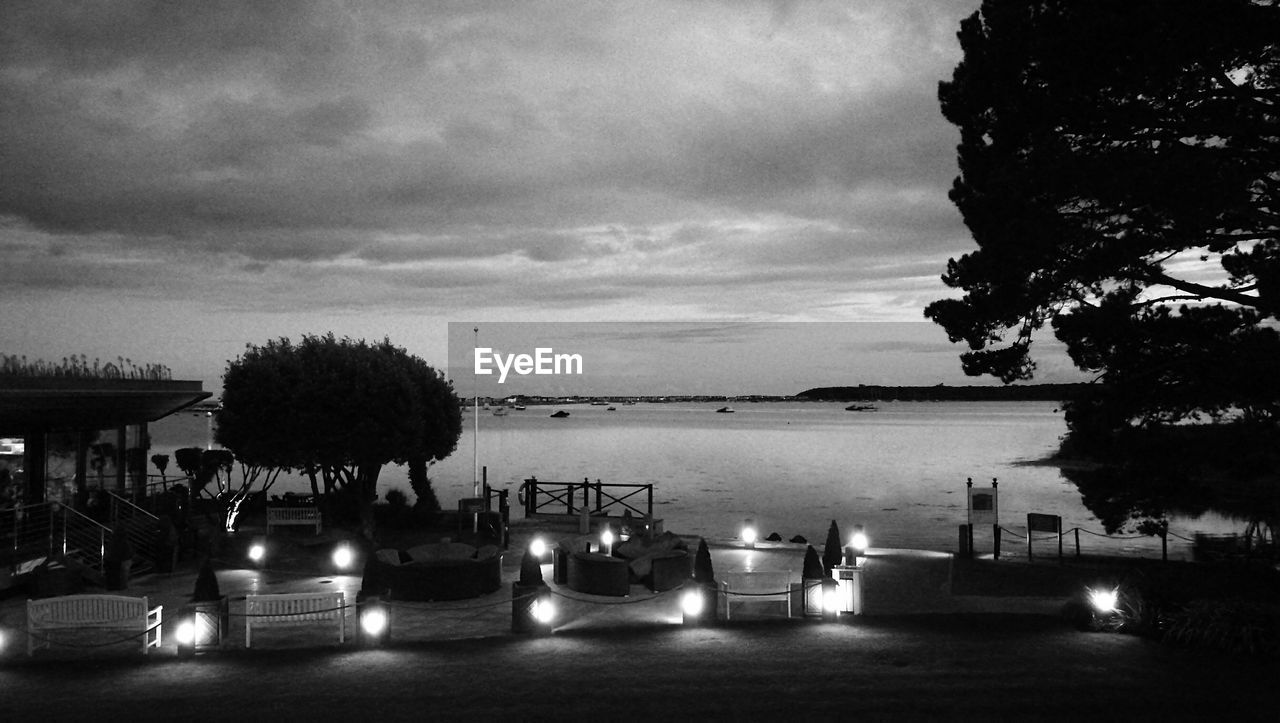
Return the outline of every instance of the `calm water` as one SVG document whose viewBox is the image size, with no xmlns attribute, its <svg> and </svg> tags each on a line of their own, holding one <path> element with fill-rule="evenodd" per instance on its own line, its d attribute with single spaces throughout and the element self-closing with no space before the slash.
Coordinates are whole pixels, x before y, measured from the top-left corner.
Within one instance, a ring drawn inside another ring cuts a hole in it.
<svg viewBox="0 0 1280 723">
<path fill-rule="evenodd" d="M 978 487 L 998 478 L 1001 526 L 1024 535 L 1027 512 L 1061 515 L 1065 529 L 1078 527 L 1102 533 L 1102 526 L 1081 503 L 1078 491 L 1052 466 L 1025 464 L 1053 453 L 1066 426 L 1052 402 L 950 403 L 902 402 L 878 404 L 875 412 L 849 412 L 839 403 L 741 403 L 732 414 L 715 414 L 716 403 L 618 405 L 616 411 L 593 405 L 536 406 L 499 417 L 481 409 L 478 456 L 492 487 L 514 490 L 530 475 L 542 481 L 596 481 L 655 485 L 655 515 L 664 519 L 666 530 L 718 539 L 735 537 L 744 519 L 754 519 L 763 536 L 776 531 L 786 539 L 799 534 L 820 545 L 833 518 L 846 534 L 854 524 L 865 524 L 875 546 L 955 550 L 958 526 L 966 521 L 965 480 L 971 476 Z M 447 509 L 471 494 L 475 448 L 472 411 L 464 412 L 464 432 L 454 455 L 430 469 L 437 495 Z M 179 446 L 205 445 L 208 434 L 205 418 L 185 414 L 152 425 L 154 451 L 166 453 Z M 1080 541 L 1085 551 L 1159 555 L 1158 542 L 1151 538 L 1108 540 L 1085 534 Z M 1195 531 L 1230 533 L 1241 526 L 1221 518 L 1174 519 L 1170 531 L 1190 538 Z M 379 493 L 397 487 L 411 494 L 403 468 L 388 466 L 382 473 Z M 280 481 L 270 492 L 306 491 L 306 483 L 297 477 Z M 1004 551 L 1025 555 L 1025 539 L 1005 537 Z M 980 553 L 991 551 L 991 533 L 980 528 L 975 542 Z M 1037 554 L 1056 552 L 1056 540 L 1037 542 Z M 1187 545 L 1171 538 L 1171 555 L 1187 556 Z M 549 418 L 557 408 L 571 412 L 567 419 Z"/>
</svg>

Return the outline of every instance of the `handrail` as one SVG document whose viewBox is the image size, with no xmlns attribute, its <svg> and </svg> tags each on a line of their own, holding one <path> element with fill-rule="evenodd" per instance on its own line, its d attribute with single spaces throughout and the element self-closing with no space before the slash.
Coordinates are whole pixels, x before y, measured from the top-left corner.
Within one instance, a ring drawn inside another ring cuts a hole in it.
<svg viewBox="0 0 1280 723">
<path fill-rule="evenodd" d="M 112 499 L 112 504 L 111 517 L 114 521 L 118 520 L 119 514 L 118 505 L 122 504 L 130 508 L 133 516 L 140 514 L 150 518 L 151 521 L 158 521 L 158 516 L 151 512 L 137 505 L 131 501 L 110 490 L 102 490 Z"/>
<path fill-rule="evenodd" d="M 584 507 L 597 514 L 608 514 L 609 508 L 617 507 L 641 517 L 653 518 L 653 484 L 632 484 L 593 482 L 586 478 L 581 482 L 545 482 L 532 477 L 524 481 L 520 496 L 524 504 L 526 518 L 542 514 L 560 514 L 547 509 L 560 503 L 564 504 L 565 514 L 572 515 L 580 513 Z M 632 497 L 645 492 L 647 503 L 644 510 L 626 501 Z M 627 488 L 633 491 L 616 495 L 604 490 L 608 488 Z M 574 506 L 579 488 L 582 493 L 581 506 Z M 594 509 L 591 509 L 591 493 L 594 489 L 595 495 Z"/>
</svg>

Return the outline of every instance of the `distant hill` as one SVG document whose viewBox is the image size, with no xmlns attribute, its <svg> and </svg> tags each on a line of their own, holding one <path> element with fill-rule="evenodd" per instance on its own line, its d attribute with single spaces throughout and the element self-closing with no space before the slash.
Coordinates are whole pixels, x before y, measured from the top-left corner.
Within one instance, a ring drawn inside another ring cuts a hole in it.
<svg viewBox="0 0 1280 723">
<path fill-rule="evenodd" d="M 949 386 L 940 384 L 933 386 L 891 386 L 867 385 L 812 388 L 799 393 L 799 398 L 815 401 L 821 400 L 834 401 L 1062 401 L 1077 398 L 1088 385 L 1081 383 L 1064 384 L 984 385 Z"/>
</svg>

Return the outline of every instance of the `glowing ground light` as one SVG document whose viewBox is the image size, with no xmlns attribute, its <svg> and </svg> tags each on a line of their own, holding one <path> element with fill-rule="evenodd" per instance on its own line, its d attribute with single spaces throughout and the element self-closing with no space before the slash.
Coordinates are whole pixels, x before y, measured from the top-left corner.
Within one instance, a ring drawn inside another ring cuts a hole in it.
<svg viewBox="0 0 1280 723">
<path fill-rule="evenodd" d="M 175 636 L 177 643 L 181 646 L 190 646 L 194 644 L 195 636 L 195 625 L 193 621 L 189 619 L 184 619 L 178 626 L 175 631 Z"/>
<path fill-rule="evenodd" d="M 1114 589 L 1108 590 L 1091 590 L 1089 592 L 1089 599 L 1091 604 L 1097 612 L 1105 614 L 1115 612 L 1118 599 L 1118 591 Z"/>
<path fill-rule="evenodd" d="M 376 637 L 381 635 L 387 628 L 388 620 L 385 611 L 379 608 L 374 608 L 365 611 L 361 616 L 360 620 L 363 631 L 370 637 Z"/>
<path fill-rule="evenodd" d="M 744 526 L 741 532 L 741 538 L 746 544 L 751 545 L 755 543 L 757 539 L 757 533 L 754 527 L 750 526 Z"/>
<path fill-rule="evenodd" d="M 332 563 L 339 569 L 346 570 L 351 567 L 354 557 L 352 550 L 349 545 L 344 544 L 338 546 L 334 551 L 332 555 Z"/>
<path fill-rule="evenodd" d="M 835 613 L 839 611 L 841 607 L 838 588 L 828 588 L 824 594 L 823 599 L 823 607 L 825 612 L 830 613 Z"/>
<path fill-rule="evenodd" d="M 611 530 L 606 527 L 601 534 L 602 551 L 606 554 L 611 553 L 614 540 L 614 536 Z"/>
<path fill-rule="evenodd" d="M 530 542 L 529 549 L 530 553 L 535 557 L 540 559 L 546 554 L 547 550 L 546 543 L 540 538 L 535 538 Z"/>
<path fill-rule="evenodd" d="M 530 609 L 531 616 L 539 623 L 544 624 L 548 624 L 554 620 L 556 612 L 554 604 L 551 601 L 543 599 L 539 599 L 534 601 Z"/>
<path fill-rule="evenodd" d="M 249 559 L 255 563 L 259 563 L 264 559 L 266 551 L 265 546 L 260 543 L 255 543 L 249 548 L 248 555 Z"/>
<path fill-rule="evenodd" d="M 696 617 L 702 613 L 704 604 L 703 597 L 698 591 L 692 590 L 685 592 L 681 600 L 682 609 L 685 615 L 692 617 Z"/>
</svg>

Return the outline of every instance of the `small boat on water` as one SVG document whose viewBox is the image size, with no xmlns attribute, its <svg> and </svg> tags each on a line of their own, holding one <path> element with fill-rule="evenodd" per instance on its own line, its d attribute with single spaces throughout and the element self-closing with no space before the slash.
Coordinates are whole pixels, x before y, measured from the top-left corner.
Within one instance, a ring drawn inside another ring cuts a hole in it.
<svg viewBox="0 0 1280 723">
<path fill-rule="evenodd" d="M 565 418 L 570 416 L 569 412 L 563 410 L 559 410 L 550 415 L 551 418 Z"/>
<path fill-rule="evenodd" d="M 734 413 L 734 410 L 730 407 L 726 406 L 720 408 L 716 410 L 715 409 L 716 413 Z"/>
<path fill-rule="evenodd" d="M 844 409 L 847 411 L 875 411 L 878 409 L 874 405 L 864 404 L 851 404 Z"/>
<path fill-rule="evenodd" d="M 618 409 L 614 406 L 609 406 L 606 411 L 615 411 Z"/>
<path fill-rule="evenodd" d="M 524 405 L 519 405 L 519 404 L 513 407 L 515 410 L 520 411 L 525 410 L 528 408 Z"/>
<path fill-rule="evenodd" d="M 493 416 L 505 416 L 508 414 L 508 410 L 504 407 L 498 407 L 493 410 Z"/>
</svg>

